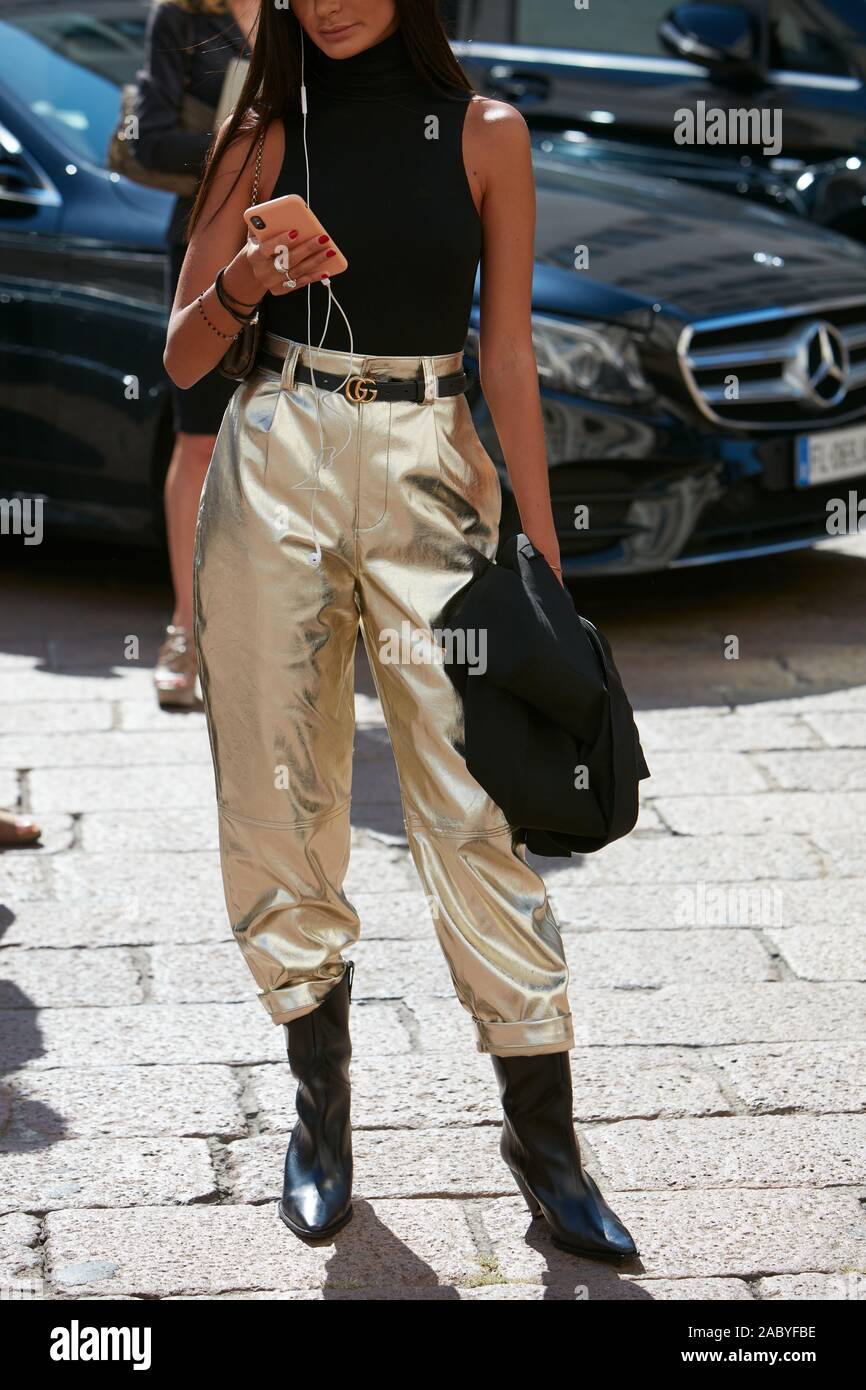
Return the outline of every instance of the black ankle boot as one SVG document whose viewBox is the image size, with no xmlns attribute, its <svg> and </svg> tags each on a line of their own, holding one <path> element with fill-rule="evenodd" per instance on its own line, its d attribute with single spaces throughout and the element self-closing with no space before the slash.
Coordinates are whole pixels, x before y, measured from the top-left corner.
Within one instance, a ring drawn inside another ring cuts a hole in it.
<svg viewBox="0 0 866 1390">
<path fill-rule="evenodd" d="M 543 1215 L 551 1229 L 554 1245 L 571 1253 L 623 1260 L 638 1254 L 633 1238 L 606 1202 L 590 1174 L 584 1170 L 573 1123 L 573 1098 L 570 1068 L 567 1051 L 538 1055 L 492 1056 L 504 1112 L 500 1150 L 533 1216 Z"/>
<path fill-rule="evenodd" d="M 316 1239 L 330 1236 L 348 1222 L 352 1214 L 351 1196 L 353 1172 L 349 1066 L 351 1055 L 349 1016 L 354 962 L 348 962 L 342 979 L 313 1011 L 285 1025 L 290 1070 L 299 1083 L 296 1099 L 298 1120 L 292 1132 L 285 1160 L 283 1195 L 279 1207 L 280 1218 L 296 1235 Z"/>
</svg>

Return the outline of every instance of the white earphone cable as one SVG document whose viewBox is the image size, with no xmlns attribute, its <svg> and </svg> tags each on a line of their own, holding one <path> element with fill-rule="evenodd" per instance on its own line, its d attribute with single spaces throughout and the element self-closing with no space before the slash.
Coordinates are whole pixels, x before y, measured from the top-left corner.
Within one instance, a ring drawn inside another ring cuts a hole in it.
<svg viewBox="0 0 866 1390">
<path fill-rule="evenodd" d="M 322 552 L 318 537 L 315 518 L 317 495 L 321 491 L 320 470 L 331 465 L 351 442 L 352 429 L 350 424 L 344 443 L 337 449 L 334 445 L 326 446 L 321 413 L 322 407 L 329 404 L 327 397 L 341 390 L 352 373 L 352 360 L 354 353 L 353 336 L 351 326 L 343 308 L 333 291 L 330 277 L 318 282 L 327 288 L 329 297 L 323 330 L 317 349 L 321 349 L 328 330 L 332 304 L 336 304 L 346 324 L 349 336 L 349 370 L 337 387 L 322 394 L 316 388 L 315 368 L 312 358 L 311 329 L 311 299 L 312 283 L 307 285 L 307 345 L 311 360 L 310 365 L 320 443 L 311 472 L 300 482 L 293 486 L 298 489 L 311 491 L 310 523 L 315 550 L 310 554 L 310 564 L 319 565 Z M 299 23 L 301 47 L 301 90 L 302 133 L 306 176 L 305 202 L 310 207 L 310 169 L 306 130 L 307 118 L 307 94 L 304 79 L 304 32 Z M 331 404 L 330 408 L 339 417 L 335 407 Z"/>
</svg>

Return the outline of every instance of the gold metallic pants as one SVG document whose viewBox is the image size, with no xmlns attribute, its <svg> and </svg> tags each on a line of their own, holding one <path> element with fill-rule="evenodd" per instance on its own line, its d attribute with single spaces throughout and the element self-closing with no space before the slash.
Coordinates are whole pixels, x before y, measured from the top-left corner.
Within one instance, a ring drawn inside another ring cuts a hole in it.
<svg viewBox="0 0 866 1390">
<path fill-rule="evenodd" d="M 273 1021 L 279 1025 L 312 1011 L 344 975 L 342 952 L 360 937 L 359 917 L 342 890 L 349 857 L 355 646 L 360 625 L 395 753 L 408 840 L 459 1000 L 475 1021 L 477 1050 L 499 1055 L 565 1051 L 574 1045 L 562 942 L 542 881 L 526 860 L 501 812 L 468 772 L 461 753 L 462 705 L 441 662 L 432 658 L 431 628 L 447 601 L 495 553 L 500 503 L 499 477 L 476 432 L 465 395 L 415 402 L 354 401 L 293 379 L 298 360 L 328 372 L 400 377 L 425 373 L 425 380 L 461 369 L 462 353 L 422 357 L 366 356 L 289 344 L 282 375 L 259 369 L 238 388 L 226 411 L 201 499 L 195 553 L 195 636 L 216 780 L 223 880 L 231 926 Z M 320 443 L 317 403 L 327 444 L 337 450 L 313 476 Z M 313 563 L 312 499 L 322 559 Z"/>
</svg>

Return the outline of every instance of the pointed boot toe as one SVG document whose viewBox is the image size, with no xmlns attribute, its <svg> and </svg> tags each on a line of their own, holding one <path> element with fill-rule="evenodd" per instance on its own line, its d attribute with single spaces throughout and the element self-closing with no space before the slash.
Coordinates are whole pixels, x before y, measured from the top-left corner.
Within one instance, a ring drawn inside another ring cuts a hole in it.
<svg viewBox="0 0 866 1390">
<path fill-rule="evenodd" d="M 619 1261 L 633 1258 L 638 1252 L 630 1233 L 609 1206 L 591 1176 L 584 1169 L 574 1129 L 571 1075 L 567 1052 L 524 1056 L 492 1056 L 504 1113 L 500 1152 L 512 1173 L 533 1217 L 542 1216 L 549 1226 L 554 1245 L 570 1253 Z"/>
</svg>

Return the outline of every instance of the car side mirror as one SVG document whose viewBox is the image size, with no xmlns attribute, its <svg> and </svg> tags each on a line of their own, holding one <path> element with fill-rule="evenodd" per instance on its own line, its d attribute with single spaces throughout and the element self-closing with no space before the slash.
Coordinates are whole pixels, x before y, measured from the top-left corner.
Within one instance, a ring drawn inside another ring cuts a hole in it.
<svg viewBox="0 0 866 1390">
<path fill-rule="evenodd" d="M 746 9 L 739 5 L 695 3 L 675 6 L 659 26 L 658 35 L 665 47 L 676 56 L 708 68 L 713 78 L 722 82 L 743 83 L 759 81 L 764 75 L 757 35 L 752 18 Z"/>
</svg>

